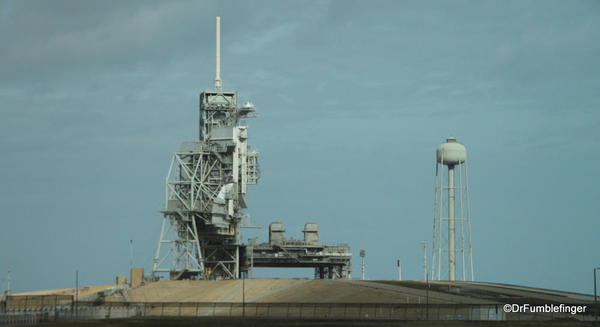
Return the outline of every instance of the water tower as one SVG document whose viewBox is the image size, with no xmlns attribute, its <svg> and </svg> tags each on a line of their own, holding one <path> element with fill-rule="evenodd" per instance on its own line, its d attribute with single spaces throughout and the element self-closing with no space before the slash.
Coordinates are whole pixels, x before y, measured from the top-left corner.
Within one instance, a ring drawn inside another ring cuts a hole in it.
<svg viewBox="0 0 600 327">
<path fill-rule="evenodd" d="M 432 278 L 439 280 L 456 280 L 458 275 L 458 280 L 474 281 L 472 254 L 471 233 L 471 212 L 469 202 L 467 156 L 467 149 L 453 137 L 449 137 L 446 142 L 438 146 L 436 156 L 436 168 L 434 210 L 432 268 Z M 448 169 L 443 169 L 444 165 Z"/>
</svg>

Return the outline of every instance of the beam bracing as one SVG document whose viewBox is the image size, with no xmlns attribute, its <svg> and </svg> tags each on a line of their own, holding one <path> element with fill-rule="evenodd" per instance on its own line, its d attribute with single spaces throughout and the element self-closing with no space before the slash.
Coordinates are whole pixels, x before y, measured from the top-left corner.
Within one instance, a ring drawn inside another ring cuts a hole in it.
<svg viewBox="0 0 600 327">
<path fill-rule="evenodd" d="M 254 115 L 255 109 L 252 103 L 246 102 L 239 107 L 237 92 L 223 90 L 220 74 L 220 59 L 217 57 L 215 89 L 202 92 L 199 98 L 199 141 L 184 142 L 178 151 L 174 153 L 165 182 L 165 204 L 162 212 L 164 217 L 152 271 L 156 274 L 169 272 L 172 279 L 221 279 L 240 278 L 240 258 L 239 253 L 240 241 L 239 230 L 245 207 L 244 197 L 246 193 L 248 184 L 255 184 L 259 179 L 258 151 L 249 148 L 247 144 L 248 135 L 247 128 L 241 121 Z M 170 266 L 166 265 L 168 256 L 173 259 Z M 217 29 L 217 39 L 220 40 L 220 34 Z M 171 225 L 172 230 L 168 231 L 167 225 Z M 216 54 L 220 55 L 219 44 Z"/>
</svg>

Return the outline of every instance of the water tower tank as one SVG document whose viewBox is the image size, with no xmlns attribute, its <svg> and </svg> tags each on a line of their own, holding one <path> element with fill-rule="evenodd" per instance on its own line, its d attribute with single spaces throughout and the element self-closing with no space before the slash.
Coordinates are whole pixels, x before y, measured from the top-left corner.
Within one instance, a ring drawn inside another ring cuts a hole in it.
<svg viewBox="0 0 600 327">
<path fill-rule="evenodd" d="M 437 162 L 444 165 L 452 166 L 463 163 L 467 160 L 467 154 L 466 147 L 460 143 L 453 137 L 448 137 L 446 142 L 438 146 L 436 153 L 437 153 Z"/>
</svg>

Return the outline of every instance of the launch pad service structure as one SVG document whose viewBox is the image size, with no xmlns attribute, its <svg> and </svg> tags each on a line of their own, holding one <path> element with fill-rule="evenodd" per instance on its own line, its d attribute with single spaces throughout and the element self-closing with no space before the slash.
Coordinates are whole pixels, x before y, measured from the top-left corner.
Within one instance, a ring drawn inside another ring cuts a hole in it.
<svg viewBox="0 0 600 327">
<path fill-rule="evenodd" d="M 222 90 L 220 43 L 220 17 L 216 17 L 216 70 L 213 90 L 207 90 L 200 94 L 199 105 L 200 109 L 199 140 L 194 142 L 184 142 L 174 155 L 165 182 L 165 207 L 159 240 L 153 264 L 153 275 L 157 277 L 168 272 L 170 279 L 233 279 L 245 277 L 253 267 L 315 267 L 315 278 L 349 278 L 351 269 L 351 250 L 346 244 L 330 246 L 319 243 L 319 232 L 317 223 L 306 223 L 304 231 L 304 240 L 287 240 L 284 236 L 285 229 L 280 221 L 270 224 L 268 243 L 244 245 L 241 241 L 242 220 L 248 216 L 243 211 L 247 207 L 244 199 L 249 185 L 256 184 L 260 177 L 258 161 L 258 151 L 248 145 L 248 130 L 242 119 L 255 117 L 255 105 L 247 100 L 239 107 L 237 92 Z"/>
</svg>

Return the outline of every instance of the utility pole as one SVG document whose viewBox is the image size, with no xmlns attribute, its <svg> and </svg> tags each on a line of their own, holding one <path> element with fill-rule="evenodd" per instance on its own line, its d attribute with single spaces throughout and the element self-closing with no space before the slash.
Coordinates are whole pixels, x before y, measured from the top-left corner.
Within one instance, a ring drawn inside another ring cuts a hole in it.
<svg viewBox="0 0 600 327">
<path fill-rule="evenodd" d="M 429 320 L 429 288 L 430 290 L 429 277 L 428 272 L 426 272 L 426 319 Z"/>
<path fill-rule="evenodd" d="M 594 308 L 595 315 L 595 319 L 598 320 L 598 306 L 597 287 L 597 270 L 600 270 L 600 267 L 597 267 L 593 269 L 594 285 L 594 304 L 595 310 Z"/>
<path fill-rule="evenodd" d="M 78 297 L 79 285 L 78 270 L 76 270 L 76 283 L 75 300 L 75 317 L 77 320 L 78 316 Z"/>
<path fill-rule="evenodd" d="M 10 295 L 11 291 L 11 271 L 9 268 L 7 276 L 7 285 L 5 293 L 6 295 Z"/>
<path fill-rule="evenodd" d="M 421 246 L 423 253 L 423 263 L 424 279 L 426 282 L 426 320 L 429 320 L 429 290 L 430 286 L 429 281 L 428 267 L 427 260 L 427 244 L 426 240 L 421 242 Z"/>
<path fill-rule="evenodd" d="M 134 240 L 130 239 L 130 260 L 129 264 L 130 272 L 133 267 L 133 241 Z"/>
<path fill-rule="evenodd" d="M 428 242 L 424 241 L 422 243 L 421 241 L 421 246 L 423 253 L 423 271 L 424 275 L 423 276 L 423 280 L 428 280 L 428 273 L 427 254 L 427 243 Z"/>
</svg>

